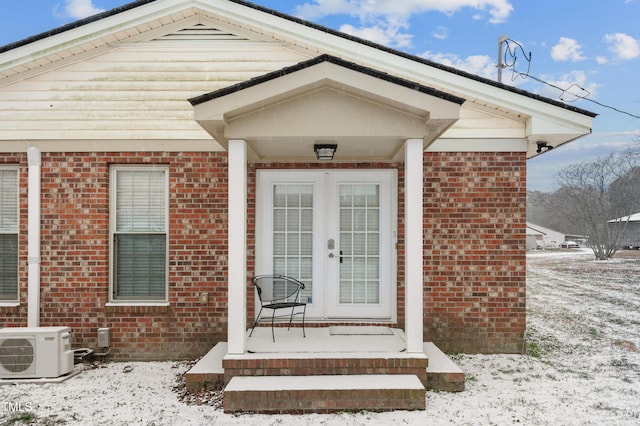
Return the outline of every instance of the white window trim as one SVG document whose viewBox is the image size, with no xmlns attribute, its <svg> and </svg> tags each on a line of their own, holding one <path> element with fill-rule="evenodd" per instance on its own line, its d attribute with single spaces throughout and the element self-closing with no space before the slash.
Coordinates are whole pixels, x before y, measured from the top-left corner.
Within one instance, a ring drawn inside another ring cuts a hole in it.
<svg viewBox="0 0 640 426">
<path fill-rule="evenodd" d="M 8 170 L 16 172 L 16 215 L 18 223 L 18 229 L 14 232 L 4 232 L 0 230 L 0 233 L 7 234 L 13 234 L 17 235 L 18 241 L 18 249 L 16 255 L 16 261 L 18 262 L 17 279 L 16 285 L 17 289 L 16 299 L 0 299 L 0 307 L 15 307 L 20 305 L 20 278 L 19 255 L 20 247 L 19 243 L 20 227 L 20 186 L 19 188 L 20 178 L 19 167 L 16 165 L 1 165 L 0 170 Z"/>
<path fill-rule="evenodd" d="M 162 165 L 113 165 L 110 167 L 109 198 L 109 289 L 109 301 L 104 306 L 169 306 L 169 284 L 168 286 L 169 278 L 169 167 Z M 164 299 L 125 299 L 115 298 L 115 260 L 114 256 L 115 250 L 114 238 L 116 227 L 117 210 L 116 201 L 116 175 L 118 171 L 144 171 L 163 171 L 165 175 L 165 204 L 166 208 L 165 217 L 165 232 L 167 240 L 165 258 L 165 295 Z"/>
</svg>

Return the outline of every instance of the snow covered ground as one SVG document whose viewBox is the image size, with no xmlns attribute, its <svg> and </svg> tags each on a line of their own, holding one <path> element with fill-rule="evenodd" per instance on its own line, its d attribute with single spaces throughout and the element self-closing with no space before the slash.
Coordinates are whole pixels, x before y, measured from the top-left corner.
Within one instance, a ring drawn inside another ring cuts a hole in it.
<svg viewBox="0 0 640 426">
<path fill-rule="evenodd" d="M 202 405 L 182 403 L 176 391 L 176 378 L 188 368 L 186 363 L 164 362 L 134 363 L 110 363 L 98 368 L 91 368 L 61 384 L 0 385 L 0 424 L 137 425 L 341 425 L 496 425 L 516 424 L 539 425 L 640 425 L 640 251 L 621 251 L 614 261 L 598 262 L 587 252 L 578 250 L 570 252 L 542 252 L 528 255 L 528 325 L 526 350 L 529 355 L 454 355 L 454 359 L 467 375 L 466 391 L 455 394 L 431 391 L 427 393 L 427 410 L 423 412 L 353 413 L 296 416 L 282 415 L 225 415 L 214 398 L 200 396 L 199 401 L 211 403 Z"/>
</svg>

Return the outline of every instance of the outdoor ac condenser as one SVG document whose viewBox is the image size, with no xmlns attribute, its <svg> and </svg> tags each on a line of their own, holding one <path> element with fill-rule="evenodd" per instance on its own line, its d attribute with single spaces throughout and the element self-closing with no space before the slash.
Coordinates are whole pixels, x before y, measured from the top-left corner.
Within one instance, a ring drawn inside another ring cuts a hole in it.
<svg viewBox="0 0 640 426">
<path fill-rule="evenodd" d="M 0 378 L 4 379 L 17 378 L 53 378 L 61 376 L 70 372 L 74 365 L 74 355 L 71 346 L 71 331 L 69 327 L 10 327 L 0 329 Z"/>
</svg>

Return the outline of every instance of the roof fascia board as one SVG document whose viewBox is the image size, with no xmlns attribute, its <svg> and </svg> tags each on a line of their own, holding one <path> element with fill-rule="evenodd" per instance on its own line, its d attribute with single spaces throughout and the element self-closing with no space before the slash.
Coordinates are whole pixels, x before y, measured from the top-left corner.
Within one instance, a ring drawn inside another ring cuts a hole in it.
<svg viewBox="0 0 640 426">
<path fill-rule="evenodd" d="M 0 69 L 18 66 L 65 50 L 77 45 L 92 42 L 111 35 L 120 31 L 126 30 L 146 22 L 164 18 L 173 14 L 182 12 L 186 10 L 184 0 L 157 0 L 137 6 L 119 13 L 112 14 L 83 25 L 78 26 L 46 37 L 39 38 L 27 44 L 0 53 Z"/>
</svg>

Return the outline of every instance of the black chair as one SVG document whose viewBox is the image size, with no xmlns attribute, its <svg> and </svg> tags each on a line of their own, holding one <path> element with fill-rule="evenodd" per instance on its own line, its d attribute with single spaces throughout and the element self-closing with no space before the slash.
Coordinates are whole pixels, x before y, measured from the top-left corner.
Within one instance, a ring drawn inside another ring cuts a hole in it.
<svg viewBox="0 0 640 426">
<path fill-rule="evenodd" d="M 302 324 L 303 336 L 306 337 L 304 326 L 306 307 L 306 302 L 300 301 L 300 293 L 305 287 L 304 283 L 290 277 L 282 275 L 263 275 L 252 278 L 253 283 L 257 290 L 258 297 L 261 305 L 260 310 L 251 330 L 250 336 L 252 335 L 256 325 L 261 318 L 261 315 L 264 309 L 268 309 L 272 310 L 271 321 L 273 342 L 275 342 L 274 323 L 276 310 L 283 309 L 291 309 L 291 313 L 286 315 L 289 317 L 289 329 L 293 320 L 294 315 L 302 315 Z M 302 307 L 302 312 L 295 312 L 297 307 Z"/>
</svg>

